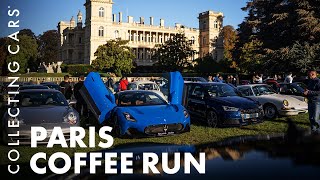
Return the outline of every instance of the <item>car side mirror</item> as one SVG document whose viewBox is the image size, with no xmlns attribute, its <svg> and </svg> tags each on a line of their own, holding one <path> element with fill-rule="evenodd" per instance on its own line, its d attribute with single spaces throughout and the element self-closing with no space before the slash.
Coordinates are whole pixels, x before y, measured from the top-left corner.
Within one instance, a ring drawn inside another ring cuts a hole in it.
<svg viewBox="0 0 320 180">
<path fill-rule="evenodd" d="M 70 106 L 76 105 L 77 101 L 78 100 L 72 99 L 74 100 L 68 100 L 69 107 Z"/>
</svg>

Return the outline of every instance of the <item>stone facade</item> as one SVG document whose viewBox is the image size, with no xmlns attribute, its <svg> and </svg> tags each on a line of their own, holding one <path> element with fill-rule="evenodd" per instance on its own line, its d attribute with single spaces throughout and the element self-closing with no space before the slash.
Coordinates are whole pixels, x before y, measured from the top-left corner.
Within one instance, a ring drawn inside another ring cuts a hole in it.
<svg viewBox="0 0 320 180">
<path fill-rule="evenodd" d="M 139 21 L 135 22 L 132 16 L 128 16 L 126 23 L 123 19 L 122 11 L 114 15 L 112 11 L 113 0 L 86 0 L 85 6 L 86 12 L 85 26 L 83 26 L 83 16 L 80 10 L 77 16 L 77 23 L 73 16 L 69 22 L 61 21 L 58 25 L 58 30 L 61 36 L 60 55 L 63 62 L 67 64 L 91 64 L 95 58 L 94 54 L 99 46 L 105 44 L 107 40 L 119 38 L 125 40 L 129 40 L 129 45 L 133 50 L 137 58 L 135 61 L 138 66 L 151 66 L 156 62 L 151 58 L 154 52 L 155 45 L 163 43 L 173 36 L 174 34 L 183 32 L 186 36 L 193 44 L 193 49 L 197 52 L 193 58 L 201 57 L 210 54 L 215 57 L 219 62 L 223 57 L 223 39 L 220 33 L 223 26 L 223 14 L 210 11 L 204 12 L 199 14 L 199 29 L 195 28 L 189 28 L 177 23 L 176 22 L 175 27 L 166 27 L 164 19 L 160 19 L 160 23 L 156 25 L 152 16 L 147 24 L 144 17 L 140 17 Z"/>
</svg>

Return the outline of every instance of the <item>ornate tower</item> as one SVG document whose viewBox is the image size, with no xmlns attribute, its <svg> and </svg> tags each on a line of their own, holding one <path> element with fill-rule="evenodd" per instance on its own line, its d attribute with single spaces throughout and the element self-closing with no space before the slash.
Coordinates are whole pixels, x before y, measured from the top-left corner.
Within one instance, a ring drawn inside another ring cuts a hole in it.
<svg viewBox="0 0 320 180">
<path fill-rule="evenodd" d="M 110 39 L 108 36 L 108 27 L 112 27 L 112 8 L 113 4 L 112 0 L 86 0 L 86 2 L 84 5 L 86 9 L 86 17 L 85 24 L 86 28 L 85 33 L 85 63 L 91 63 L 95 59 L 94 54 L 98 47 L 101 45 L 105 44 L 108 39 Z"/>
<path fill-rule="evenodd" d="M 212 55 L 215 60 L 219 61 L 224 58 L 223 57 L 223 38 L 221 33 L 223 26 L 223 13 L 219 12 L 208 11 L 201 13 L 200 13 L 198 18 L 199 20 L 199 27 L 200 31 L 199 42 L 200 46 L 199 53 L 200 57 L 203 57 L 209 54 Z"/>
<path fill-rule="evenodd" d="M 79 11 L 77 15 L 77 25 L 78 27 L 82 27 L 82 20 L 83 16 L 80 10 Z"/>
</svg>

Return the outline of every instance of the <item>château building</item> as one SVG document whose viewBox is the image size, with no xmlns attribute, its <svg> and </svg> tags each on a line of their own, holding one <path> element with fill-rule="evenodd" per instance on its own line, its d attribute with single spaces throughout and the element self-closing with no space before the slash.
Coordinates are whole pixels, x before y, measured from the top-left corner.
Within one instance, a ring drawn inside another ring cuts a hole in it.
<svg viewBox="0 0 320 180">
<path fill-rule="evenodd" d="M 183 26 L 182 24 L 176 23 L 174 27 L 166 27 L 164 19 L 160 19 L 159 24 L 156 24 L 153 17 L 148 18 L 148 23 L 144 17 L 140 17 L 138 22 L 134 21 L 134 17 L 128 16 L 124 21 L 122 12 L 114 14 L 112 11 L 113 4 L 113 0 L 86 0 L 85 7 L 86 12 L 84 21 L 83 14 L 79 11 L 77 15 L 77 21 L 73 16 L 69 22 L 61 21 L 57 25 L 60 36 L 60 52 L 61 60 L 66 64 L 91 64 L 95 58 L 94 54 L 99 46 L 105 44 L 108 40 L 120 38 L 124 40 L 129 40 L 129 45 L 133 50 L 137 58 L 135 61 L 138 66 L 151 66 L 157 61 L 152 59 L 155 45 L 163 43 L 177 33 L 184 33 L 187 38 L 192 42 L 192 47 L 196 52 L 193 58 L 203 57 L 210 53 L 219 62 L 223 57 L 223 39 L 220 34 L 223 26 L 223 13 L 219 12 L 207 11 L 199 14 L 199 28 L 191 28 Z"/>
</svg>

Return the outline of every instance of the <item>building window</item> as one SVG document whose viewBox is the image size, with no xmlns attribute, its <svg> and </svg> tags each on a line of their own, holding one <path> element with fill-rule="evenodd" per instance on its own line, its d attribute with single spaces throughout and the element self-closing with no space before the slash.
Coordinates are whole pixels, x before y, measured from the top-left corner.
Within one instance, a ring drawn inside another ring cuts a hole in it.
<svg viewBox="0 0 320 180">
<path fill-rule="evenodd" d="M 206 45 L 206 37 L 203 37 L 203 45 Z"/>
<path fill-rule="evenodd" d="M 99 29 L 99 36 L 102 37 L 104 36 L 104 27 L 101 26 Z"/>
<path fill-rule="evenodd" d="M 119 37 L 119 31 L 117 29 L 114 33 L 115 39 L 118 39 Z"/>
<path fill-rule="evenodd" d="M 203 27 L 202 27 L 204 31 L 207 27 L 207 25 L 206 21 L 203 21 Z"/>
<path fill-rule="evenodd" d="M 217 30 L 218 26 L 218 21 L 214 21 L 214 28 L 216 28 Z"/>
<path fill-rule="evenodd" d="M 104 17 L 104 8 L 102 6 L 99 10 L 99 17 Z"/>
<path fill-rule="evenodd" d="M 191 43 L 194 44 L 195 44 L 195 37 L 193 35 L 191 38 Z"/>
<path fill-rule="evenodd" d="M 83 38 L 79 37 L 79 43 L 82 43 L 82 39 Z"/>
</svg>

